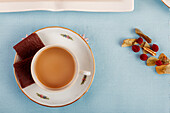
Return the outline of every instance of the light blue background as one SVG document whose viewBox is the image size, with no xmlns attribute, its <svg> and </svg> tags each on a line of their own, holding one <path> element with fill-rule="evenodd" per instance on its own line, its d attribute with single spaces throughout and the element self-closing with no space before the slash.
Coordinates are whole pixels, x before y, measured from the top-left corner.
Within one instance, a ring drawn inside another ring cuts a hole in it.
<svg viewBox="0 0 170 113">
<path fill-rule="evenodd" d="M 41 113 L 114 113 L 169 113 L 170 103 L 169 97 L 170 91 L 170 75 L 160 75 L 156 74 L 154 67 L 147 67 L 143 61 L 139 60 L 139 56 L 141 53 L 135 53 L 131 51 L 131 48 L 121 48 L 122 40 L 128 38 L 139 38 L 132 30 L 136 27 L 141 29 L 153 39 L 153 42 L 159 44 L 161 53 L 162 51 L 170 57 L 170 50 L 169 46 L 170 38 L 167 37 L 170 32 L 168 25 L 168 22 L 170 18 L 170 13 L 168 8 L 159 0 L 135 0 L 135 9 L 133 12 L 117 13 L 99 13 L 77 12 L 58 12 L 36 11 L 30 12 L 8 13 L 0 13 L 0 113 L 34 113 L 32 112 Z M 47 26 L 61 26 L 69 28 L 81 34 L 85 33 L 90 41 L 90 45 L 94 53 L 96 64 L 96 72 L 93 84 L 88 92 L 79 100 L 75 103 L 66 107 L 58 108 L 50 108 L 38 105 L 27 98 L 18 87 L 13 74 L 13 61 L 15 53 L 12 47 L 18 42 L 27 34 Z"/>
</svg>

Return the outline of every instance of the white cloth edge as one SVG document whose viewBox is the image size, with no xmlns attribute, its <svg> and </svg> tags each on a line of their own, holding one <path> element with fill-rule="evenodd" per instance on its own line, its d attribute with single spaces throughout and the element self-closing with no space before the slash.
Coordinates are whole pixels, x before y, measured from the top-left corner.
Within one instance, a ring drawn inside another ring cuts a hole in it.
<svg viewBox="0 0 170 113">
<path fill-rule="evenodd" d="M 126 12 L 133 11 L 134 9 L 134 0 L 124 0 L 116 1 L 112 0 L 114 1 L 108 1 L 104 2 L 104 1 L 99 2 L 83 1 L 82 2 L 76 1 L 49 1 L 31 2 L 0 2 L 0 12 L 12 12 L 27 11 L 40 10 L 57 11 L 80 11 L 97 12 Z"/>
</svg>

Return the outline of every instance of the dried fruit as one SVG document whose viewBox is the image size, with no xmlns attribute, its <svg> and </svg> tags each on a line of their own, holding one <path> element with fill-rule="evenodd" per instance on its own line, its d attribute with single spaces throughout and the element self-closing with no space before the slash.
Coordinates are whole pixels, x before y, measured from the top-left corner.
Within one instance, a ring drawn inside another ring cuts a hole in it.
<svg viewBox="0 0 170 113">
<path fill-rule="evenodd" d="M 136 39 L 125 39 L 122 44 L 122 47 L 127 47 L 132 46 L 137 44 Z"/>
<path fill-rule="evenodd" d="M 158 66 L 161 66 L 162 65 L 162 61 L 158 60 L 154 63 Z"/>
<path fill-rule="evenodd" d="M 168 65 L 166 65 L 156 66 L 156 72 L 159 74 L 170 74 L 170 64 Z"/>
<path fill-rule="evenodd" d="M 150 48 L 150 46 L 147 42 L 143 42 L 140 46 L 141 48 L 146 47 Z"/>
<path fill-rule="evenodd" d="M 149 43 L 153 42 L 152 41 L 152 39 L 150 39 L 147 35 L 143 34 L 143 32 L 136 28 L 135 29 L 136 34 L 137 34 L 142 37 Z"/>
<path fill-rule="evenodd" d="M 140 46 L 142 49 L 144 46 L 145 42 L 143 42 Z"/>
<path fill-rule="evenodd" d="M 158 45 L 154 44 L 152 46 L 152 50 L 156 52 L 160 49 L 159 48 Z"/>
<path fill-rule="evenodd" d="M 170 59 L 163 53 L 161 53 L 159 57 L 159 60 L 162 61 L 163 64 L 166 65 L 170 64 Z"/>
<path fill-rule="evenodd" d="M 148 58 L 149 57 L 145 54 L 141 54 L 140 57 L 141 60 L 146 61 Z"/>
<path fill-rule="evenodd" d="M 158 59 L 154 57 L 151 57 L 147 59 L 147 66 L 155 66 L 156 65 L 156 61 L 158 61 Z"/>
<path fill-rule="evenodd" d="M 132 49 L 134 52 L 139 52 L 140 51 L 140 47 L 138 45 L 134 45 L 133 44 Z"/>
<path fill-rule="evenodd" d="M 136 41 L 138 44 L 142 44 L 143 43 L 143 39 L 141 37 L 136 40 Z"/>
<path fill-rule="evenodd" d="M 153 56 L 156 56 L 156 52 L 155 52 L 152 50 L 146 47 L 144 47 L 142 48 Z"/>
</svg>

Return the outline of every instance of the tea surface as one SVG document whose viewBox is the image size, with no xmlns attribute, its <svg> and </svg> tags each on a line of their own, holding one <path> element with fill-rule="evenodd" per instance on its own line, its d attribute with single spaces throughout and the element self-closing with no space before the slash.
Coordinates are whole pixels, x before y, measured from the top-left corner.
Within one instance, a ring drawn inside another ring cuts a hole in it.
<svg viewBox="0 0 170 113">
<path fill-rule="evenodd" d="M 69 83 L 70 83 L 74 76 L 75 70 L 75 62 L 73 56 L 66 50 L 62 48 L 58 47 L 52 47 L 43 51 L 40 54 L 37 58 L 35 65 L 35 72 L 37 77 L 41 83 L 50 88 L 60 88 L 67 85 Z"/>
</svg>

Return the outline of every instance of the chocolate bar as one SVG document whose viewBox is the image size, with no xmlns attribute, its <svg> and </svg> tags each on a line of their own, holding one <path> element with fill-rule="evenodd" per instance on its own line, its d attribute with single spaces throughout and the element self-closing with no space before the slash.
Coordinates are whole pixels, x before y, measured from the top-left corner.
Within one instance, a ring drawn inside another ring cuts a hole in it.
<svg viewBox="0 0 170 113">
<path fill-rule="evenodd" d="M 39 37 L 36 33 L 33 33 L 26 38 L 17 44 L 13 47 L 17 53 L 20 57 L 22 59 L 24 59 L 34 56 L 37 51 L 43 47 L 44 47 L 44 45 L 40 38 Z"/>
<path fill-rule="evenodd" d="M 24 88 L 34 83 L 34 79 L 33 81 L 31 74 L 31 70 L 30 68 L 31 66 L 31 62 L 33 57 L 29 57 L 31 58 L 27 58 L 18 62 L 13 65 L 15 70 L 15 73 L 19 81 L 22 88 Z"/>
</svg>

